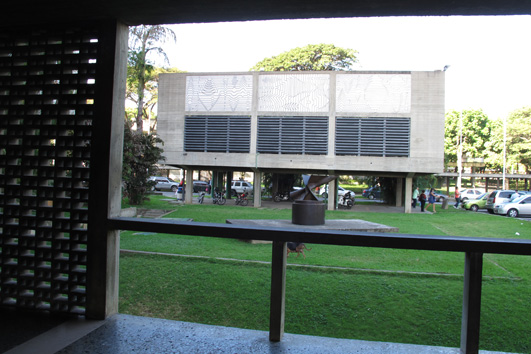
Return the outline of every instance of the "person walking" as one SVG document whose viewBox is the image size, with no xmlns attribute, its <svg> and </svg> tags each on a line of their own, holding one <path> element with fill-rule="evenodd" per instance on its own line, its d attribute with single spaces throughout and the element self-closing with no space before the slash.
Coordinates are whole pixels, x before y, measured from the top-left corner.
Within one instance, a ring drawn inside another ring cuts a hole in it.
<svg viewBox="0 0 531 354">
<path fill-rule="evenodd" d="M 427 210 L 431 204 L 432 206 L 433 204 L 433 213 L 436 213 L 435 208 L 435 203 L 436 199 L 434 187 L 433 189 L 432 187 L 429 193 L 428 200 L 428 204 L 426 208 Z"/>
<path fill-rule="evenodd" d="M 417 186 L 413 192 L 412 199 L 412 207 L 415 208 L 416 208 L 417 203 L 417 199 L 419 195 L 419 190 Z"/>
<path fill-rule="evenodd" d="M 455 198 L 456 202 L 454 206 L 455 209 L 459 208 L 459 204 L 461 203 L 461 198 L 460 193 L 457 186 L 455 188 Z"/>
<path fill-rule="evenodd" d="M 511 202 L 515 199 L 519 197 L 520 195 L 518 191 L 519 190 L 515 190 L 515 193 L 512 194 L 509 201 L 511 201 Z"/>
<path fill-rule="evenodd" d="M 420 206 L 421 208 L 421 212 L 424 212 L 425 210 L 426 197 L 425 190 L 422 190 L 422 192 L 419 197 Z"/>
</svg>

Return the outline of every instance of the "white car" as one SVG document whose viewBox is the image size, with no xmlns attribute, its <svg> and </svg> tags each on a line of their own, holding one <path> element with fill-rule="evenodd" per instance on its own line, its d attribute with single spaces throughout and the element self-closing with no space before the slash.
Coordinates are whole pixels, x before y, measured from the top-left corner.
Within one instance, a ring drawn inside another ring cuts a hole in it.
<svg viewBox="0 0 531 354">
<path fill-rule="evenodd" d="M 464 189 L 460 191 L 461 195 L 461 200 L 463 203 L 470 199 L 476 199 L 480 196 L 486 192 L 479 189 Z"/>
<path fill-rule="evenodd" d="M 253 189 L 253 185 L 249 182 L 242 180 L 235 180 L 231 182 L 231 194 L 232 196 L 236 196 L 245 192 L 249 194 L 253 194 L 254 190 Z M 262 193 L 264 193 L 265 189 L 265 187 L 261 187 Z"/>
<path fill-rule="evenodd" d="M 356 196 L 355 195 L 355 192 L 348 190 L 347 190 L 340 186 L 338 186 L 338 196 L 342 196 L 346 194 L 348 192 L 350 192 L 352 197 Z M 324 198 L 328 198 L 328 184 L 324 187 L 320 188 L 319 192 L 320 193 L 318 194 Z"/>
<path fill-rule="evenodd" d="M 496 205 L 495 204 L 494 211 L 495 214 L 506 215 L 509 217 L 517 217 L 521 215 L 531 215 L 531 195 L 523 195 L 511 201 Z"/>
</svg>

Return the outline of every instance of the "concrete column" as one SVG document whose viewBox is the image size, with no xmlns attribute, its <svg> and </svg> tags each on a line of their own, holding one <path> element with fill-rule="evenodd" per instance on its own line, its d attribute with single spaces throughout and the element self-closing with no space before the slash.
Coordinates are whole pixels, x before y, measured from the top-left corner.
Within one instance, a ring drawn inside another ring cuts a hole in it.
<svg viewBox="0 0 531 354">
<path fill-rule="evenodd" d="M 334 179 L 328 183 L 328 202 L 327 209 L 330 210 L 335 210 L 336 206 L 337 192 L 337 179 Z"/>
<path fill-rule="evenodd" d="M 412 189 L 413 191 L 412 184 L 413 178 L 411 177 L 406 177 L 405 182 L 405 195 L 404 212 L 407 213 L 411 213 Z"/>
<path fill-rule="evenodd" d="M 328 116 L 329 121 L 328 142 L 328 156 L 335 157 L 335 142 L 336 120 L 336 87 L 337 83 L 336 76 L 337 74 L 334 72 L 330 72 L 329 79 L 330 77 L 329 98 L 329 118 Z"/>
<path fill-rule="evenodd" d="M 119 246 L 120 230 L 109 230 L 107 218 L 119 216 L 121 208 L 121 183 L 124 122 L 123 118 L 125 85 L 127 70 L 126 65 L 127 57 L 128 27 L 123 23 L 109 22 L 102 26 L 98 44 L 106 51 L 105 55 L 97 56 L 98 65 L 101 69 L 101 78 L 99 74 L 96 96 L 101 98 L 96 114 L 103 119 L 97 119 L 98 129 L 93 130 L 92 142 L 99 142 L 92 145 L 92 156 L 98 156 L 91 161 L 91 171 L 99 172 L 90 176 L 89 197 L 91 205 L 88 218 L 88 228 L 86 298 L 86 319 L 104 319 L 118 312 L 118 276 L 120 245 Z"/>
<path fill-rule="evenodd" d="M 192 204 L 193 196 L 193 169 L 186 169 L 185 184 L 186 184 L 185 193 L 185 204 Z"/>
<path fill-rule="evenodd" d="M 257 152 L 257 136 L 258 116 L 257 114 L 258 110 L 259 88 L 259 73 L 254 71 L 253 76 L 252 94 L 251 121 L 250 153 L 255 155 Z"/>
<path fill-rule="evenodd" d="M 226 191 L 226 198 L 227 200 L 232 198 L 231 187 L 231 183 L 234 178 L 234 171 L 227 171 L 227 176 L 225 189 Z"/>
<path fill-rule="evenodd" d="M 262 206 L 261 205 L 261 186 L 262 172 L 257 170 L 254 171 L 253 186 L 253 199 L 254 201 L 253 206 L 257 208 Z"/>
<path fill-rule="evenodd" d="M 403 183 L 403 178 L 397 178 L 396 190 L 396 194 L 395 201 L 396 199 L 395 205 L 398 207 L 402 206 L 402 201 Z"/>
</svg>

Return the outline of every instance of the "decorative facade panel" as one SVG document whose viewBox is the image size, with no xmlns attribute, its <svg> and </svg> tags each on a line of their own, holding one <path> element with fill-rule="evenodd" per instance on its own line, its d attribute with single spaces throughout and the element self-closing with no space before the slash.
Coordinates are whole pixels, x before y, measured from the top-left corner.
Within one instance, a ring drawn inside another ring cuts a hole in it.
<svg viewBox="0 0 531 354">
<path fill-rule="evenodd" d="M 410 113 L 411 109 L 411 74 L 348 74 L 346 75 L 337 75 L 336 92 L 337 101 L 336 106 L 336 112 L 355 113 L 385 113 L 389 114 Z"/>
<path fill-rule="evenodd" d="M 250 112 L 252 104 L 252 75 L 223 75 L 221 76 L 213 75 L 211 76 L 187 76 L 186 81 L 186 97 L 185 110 L 188 112 Z"/>
<path fill-rule="evenodd" d="M 301 74 L 299 75 L 287 74 L 285 75 L 261 75 L 259 79 L 259 94 L 258 111 L 265 112 L 301 112 L 305 113 L 314 112 L 329 112 L 329 94 L 330 80 L 328 75 L 314 74 Z"/>
</svg>

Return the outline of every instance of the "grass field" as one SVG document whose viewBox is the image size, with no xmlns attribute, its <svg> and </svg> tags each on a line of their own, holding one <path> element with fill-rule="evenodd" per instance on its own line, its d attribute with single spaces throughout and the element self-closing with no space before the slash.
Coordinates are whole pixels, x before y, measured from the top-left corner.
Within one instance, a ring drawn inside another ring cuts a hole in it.
<svg viewBox="0 0 531 354">
<path fill-rule="evenodd" d="M 458 347 L 460 335 L 464 255 L 460 253 L 347 247 L 312 244 L 306 258 L 288 257 L 286 301 L 286 332 L 323 336 Z M 122 254 L 120 261 L 120 313 L 262 330 L 268 330 L 271 245 L 254 245 L 236 240 L 174 235 L 121 232 L 121 249 L 166 253 L 174 255 Z M 480 349 L 531 353 L 531 329 L 528 306 L 531 295 L 531 257 L 485 254 L 484 259 L 484 274 Z M 433 215 L 415 214 L 368 213 L 337 211 L 327 212 L 327 218 L 356 218 L 398 227 L 402 233 L 515 238 L 531 239 L 531 222 L 450 209 Z M 291 211 L 284 209 L 259 209 L 230 206 L 189 205 L 176 207 L 170 218 L 192 218 L 196 221 L 225 223 L 225 219 L 291 219 Z"/>
</svg>

